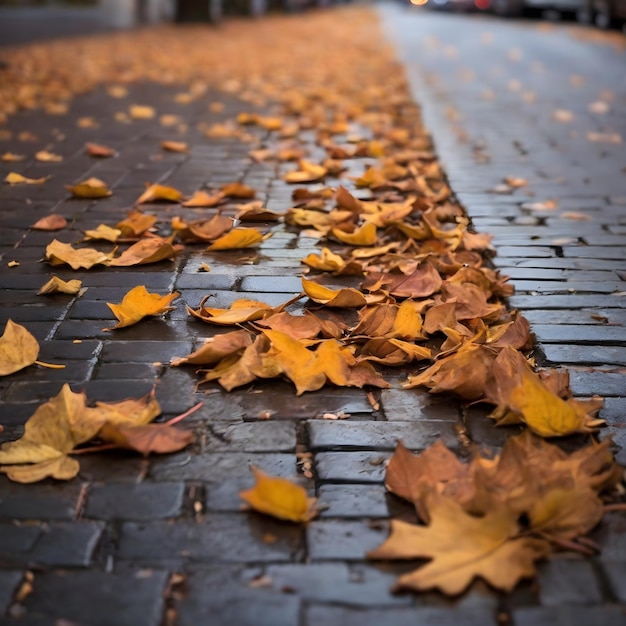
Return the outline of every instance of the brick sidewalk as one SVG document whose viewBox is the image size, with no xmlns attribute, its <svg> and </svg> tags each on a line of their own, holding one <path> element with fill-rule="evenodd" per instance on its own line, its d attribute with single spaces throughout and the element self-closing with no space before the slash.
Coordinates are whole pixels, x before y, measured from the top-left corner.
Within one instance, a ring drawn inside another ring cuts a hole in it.
<svg viewBox="0 0 626 626">
<path fill-rule="evenodd" d="M 216 307 L 244 297 L 278 305 L 301 291 L 301 258 L 317 248 L 316 240 L 280 224 L 256 252 L 200 253 L 205 246 L 189 247 L 174 261 L 124 270 L 111 268 L 82 272 L 53 268 L 62 279 L 80 277 L 88 290 L 81 298 L 34 295 L 53 272 L 41 259 L 46 244 L 62 234 L 28 230 L 33 221 L 53 211 L 68 217 L 74 240 L 82 230 L 122 219 L 146 181 L 162 182 L 190 193 L 202 185 L 218 186 L 237 179 L 256 188 L 268 209 L 283 210 L 290 205 L 293 188 L 278 177 L 285 167 L 251 161 L 248 144 L 231 139 L 207 138 L 197 125 L 225 121 L 250 110 L 271 113 L 214 90 L 188 105 L 173 101 L 180 88 L 135 83 L 124 101 L 109 97 L 103 87 L 73 100 L 69 115 L 51 118 L 37 111 L 18 113 L 7 124 L 15 137 L 25 130 L 38 136 L 38 142 L 0 141 L 0 151 L 31 152 L 50 143 L 65 158 L 61 164 L 28 162 L 19 172 L 32 177 L 55 174 L 44 186 L 0 186 L 0 214 L 2 257 L 0 324 L 10 318 L 25 325 L 42 343 L 41 360 L 66 363 L 66 370 L 28 369 L 0 380 L 0 442 L 16 438 L 35 407 L 58 392 L 63 381 L 87 392 L 89 398 L 110 401 L 143 395 L 154 386 L 165 417 L 175 416 L 202 399 L 204 407 L 186 420 L 200 435 L 200 445 L 173 455 L 144 459 L 120 453 L 82 456 L 80 477 L 67 484 L 14 485 L 0 475 L 0 614 L 6 611 L 6 624 L 51 625 L 58 617 L 83 626 L 158 626 L 212 624 L 271 626 L 454 624 L 486 626 L 513 615 L 516 626 L 535 624 L 617 625 L 623 623 L 626 527 L 623 514 L 610 514 L 595 537 L 604 547 L 597 560 L 557 559 L 543 565 L 537 583 L 524 584 L 508 599 L 477 582 L 460 598 L 449 600 L 439 594 L 391 595 L 388 591 L 397 575 L 407 570 L 402 564 L 370 564 L 363 556 L 387 536 L 389 516 L 413 520 L 412 509 L 384 491 L 384 464 L 400 438 L 413 450 L 423 449 L 439 437 L 454 450 L 461 448 L 461 437 L 497 448 L 517 427 L 494 429 L 484 409 L 463 409 L 453 401 L 416 390 L 382 390 L 377 411 L 361 389 L 329 388 L 295 398 L 292 385 L 274 381 L 225 394 L 209 384 L 197 391 L 194 370 L 166 367 L 172 357 L 184 355 L 216 331 L 188 317 L 181 303 L 164 319 L 146 319 L 136 326 L 111 333 L 101 330 L 113 321 L 105 302 L 118 302 L 129 289 L 141 283 L 158 292 L 178 290 L 184 302 L 194 307 L 209 292 Z M 305 528 L 240 511 L 239 489 L 251 486 L 250 463 L 278 476 L 297 476 L 297 453 L 312 452 L 316 478 L 307 485 L 328 508 Z M 181 138 L 152 119 L 127 125 L 112 123 L 116 113 L 130 103 L 150 103 L 160 113 L 182 115 L 188 127 L 189 154 L 160 153 L 159 140 Z M 115 192 L 111 198 L 95 202 L 68 199 L 63 185 L 92 175 L 105 180 Z M 82 153 L 86 140 L 110 145 L 119 157 L 96 162 Z M 181 208 L 150 204 L 149 211 L 167 223 Z M 15 594 L 28 571 L 34 573 L 33 592 L 19 601 Z M 101 128 L 76 128 L 77 117 L 96 117 Z M 331 421 L 317 419 L 326 412 L 351 414 L 349 420 Z M 315 156 L 315 132 L 300 135 Z M 222 102 L 224 111 L 207 113 L 210 102 Z M 0 178 L 16 165 L 0 162 Z M 255 584 L 263 575 L 272 582 L 268 588 Z M 202 261 L 212 266 L 209 273 L 197 271 Z M 361 174 L 364 159 L 349 165 Z"/>
</svg>

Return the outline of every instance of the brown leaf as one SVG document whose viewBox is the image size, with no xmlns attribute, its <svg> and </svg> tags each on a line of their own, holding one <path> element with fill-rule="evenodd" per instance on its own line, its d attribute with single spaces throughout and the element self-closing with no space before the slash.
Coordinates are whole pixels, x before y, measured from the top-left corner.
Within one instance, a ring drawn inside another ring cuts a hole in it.
<svg viewBox="0 0 626 626">
<path fill-rule="evenodd" d="M 222 186 L 221 191 L 225 197 L 245 199 L 253 199 L 256 195 L 256 190 L 242 183 L 234 182 Z"/>
<path fill-rule="evenodd" d="M 223 202 L 225 196 L 223 192 L 218 192 L 211 194 L 201 190 L 198 190 L 186 201 L 182 203 L 183 206 L 188 207 L 199 207 L 210 208 L 218 205 Z"/>
<path fill-rule="evenodd" d="M 116 155 L 116 153 L 113 149 L 103 145 L 95 143 L 86 143 L 85 148 L 86 152 L 89 156 L 97 158 L 107 158 L 112 157 Z"/>
<path fill-rule="evenodd" d="M 63 293 L 72 295 L 76 295 L 81 291 L 82 285 L 82 281 L 76 279 L 72 279 L 68 281 L 65 281 L 56 276 L 51 276 L 53 277 L 41 287 L 37 293 L 37 295 L 43 295 L 53 293 Z"/>
<path fill-rule="evenodd" d="M 61 230 L 67 226 L 67 220 L 63 216 L 56 214 L 52 214 L 38 220 L 29 227 L 36 230 L 50 231 Z"/>
<path fill-rule="evenodd" d="M 333 290 L 312 281 L 302 278 L 302 283 L 304 292 L 311 300 L 327 306 L 339 308 L 359 308 L 366 305 L 367 301 L 364 295 L 356 289 L 350 288 L 344 288 L 337 290 Z"/>
<path fill-rule="evenodd" d="M 206 340 L 202 346 L 188 356 L 173 359 L 169 365 L 176 366 L 191 364 L 200 365 L 214 365 L 226 358 L 243 350 L 252 344 L 252 339 L 250 333 L 244 330 L 240 330 L 217 335 Z"/>
<path fill-rule="evenodd" d="M 189 147 L 187 143 L 179 141 L 161 141 L 161 148 L 166 151 L 170 152 L 179 153 L 186 153 L 189 151 Z"/>
<path fill-rule="evenodd" d="M 134 244 L 118 257 L 112 260 L 108 265 L 119 267 L 126 267 L 154 263 L 166 260 L 172 260 L 183 247 L 172 243 L 159 237 L 153 237 L 148 239 L 144 239 Z"/>
<path fill-rule="evenodd" d="M 195 438 L 192 431 L 178 429 L 167 424 L 149 424 L 141 426 L 132 426 L 116 425 L 107 421 L 98 433 L 100 438 L 121 448 L 137 451 L 146 456 L 152 453 L 164 454 L 178 451 L 188 446 Z"/>
<path fill-rule="evenodd" d="M 138 237 L 154 226 L 157 221 L 157 217 L 153 215 L 147 215 L 138 210 L 131 210 L 125 219 L 117 223 L 115 226 L 121 233 L 123 237 L 132 238 Z"/>
</svg>

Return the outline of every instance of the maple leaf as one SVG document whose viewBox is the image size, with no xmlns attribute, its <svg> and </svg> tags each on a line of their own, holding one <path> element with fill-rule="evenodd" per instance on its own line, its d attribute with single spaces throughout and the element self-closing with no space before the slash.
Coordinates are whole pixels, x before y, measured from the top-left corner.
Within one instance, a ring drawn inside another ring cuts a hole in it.
<svg viewBox="0 0 626 626">
<path fill-rule="evenodd" d="M 394 589 L 411 589 L 419 591 L 436 588 L 449 595 L 456 595 L 464 591 L 476 577 L 481 577 L 497 589 L 511 591 L 521 579 L 531 577 L 535 574 L 535 561 L 546 556 L 550 550 L 548 542 L 528 537 L 519 537 L 518 515 L 502 505 L 496 506 L 482 517 L 469 516 L 454 500 L 433 494 L 427 504 L 431 522 L 425 527 L 394 520 L 390 537 L 380 546 L 368 554 L 369 559 L 408 559 L 427 558 L 432 560 L 424 566 L 400 577 Z"/>
<path fill-rule="evenodd" d="M 74 197 L 90 199 L 96 199 L 108 197 L 112 195 L 112 191 L 109 190 L 106 183 L 95 177 L 92 177 L 75 185 L 66 185 L 66 189 L 71 192 Z"/>
<path fill-rule="evenodd" d="M 284 478 L 271 476 L 252 465 L 251 470 L 254 475 L 256 482 L 253 488 L 240 492 L 240 497 L 254 510 L 279 519 L 295 522 L 307 522 L 317 516 L 319 511 L 316 507 L 317 499 L 308 497 L 306 490 L 302 487 Z"/>
<path fill-rule="evenodd" d="M 33 335 L 23 326 L 8 319 L 6 323 L 4 332 L 0 339 L 0 376 L 5 376 L 21 370 L 35 363 L 39 354 L 40 349 L 39 344 Z"/>
<path fill-rule="evenodd" d="M 145 317 L 150 316 L 161 315 L 176 308 L 169 306 L 173 300 L 181 295 L 177 292 L 164 296 L 154 293 L 149 293 L 145 286 L 137 286 L 126 293 L 123 298 L 120 304 L 107 303 L 107 305 L 119 321 L 115 326 L 104 330 L 111 330 L 129 326 L 135 324 Z"/>
</svg>

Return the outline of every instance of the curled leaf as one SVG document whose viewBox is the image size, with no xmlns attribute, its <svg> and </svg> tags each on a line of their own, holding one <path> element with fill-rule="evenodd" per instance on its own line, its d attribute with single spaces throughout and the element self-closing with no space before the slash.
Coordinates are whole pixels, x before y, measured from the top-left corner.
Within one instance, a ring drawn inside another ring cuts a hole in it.
<svg viewBox="0 0 626 626">
<path fill-rule="evenodd" d="M 37 293 L 37 295 L 44 295 L 54 293 L 63 293 L 73 295 L 75 295 L 79 293 L 82 287 L 82 281 L 77 279 L 72 279 L 68 281 L 65 281 L 56 276 L 51 276 L 53 277 L 41 287 Z"/>
<path fill-rule="evenodd" d="M 73 196 L 78 198 L 93 199 L 103 198 L 111 196 L 112 192 L 107 187 L 106 183 L 95 177 L 92 177 L 75 185 L 67 185 L 66 189 L 71 192 Z"/>
</svg>

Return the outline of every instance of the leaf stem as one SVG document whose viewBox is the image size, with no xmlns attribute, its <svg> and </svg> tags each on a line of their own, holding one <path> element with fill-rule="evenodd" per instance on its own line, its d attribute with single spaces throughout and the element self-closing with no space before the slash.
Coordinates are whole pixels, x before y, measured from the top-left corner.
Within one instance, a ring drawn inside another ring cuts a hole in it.
<svg viewBox="0 0 626 626">
<path fill-rule="evenodd" d="M 198 410 L 203 406 L 203 402 L 201 401 L 189 409 L 185 412 L 163 423 L 171 426 L 181 421 Z"/>
</svg>

